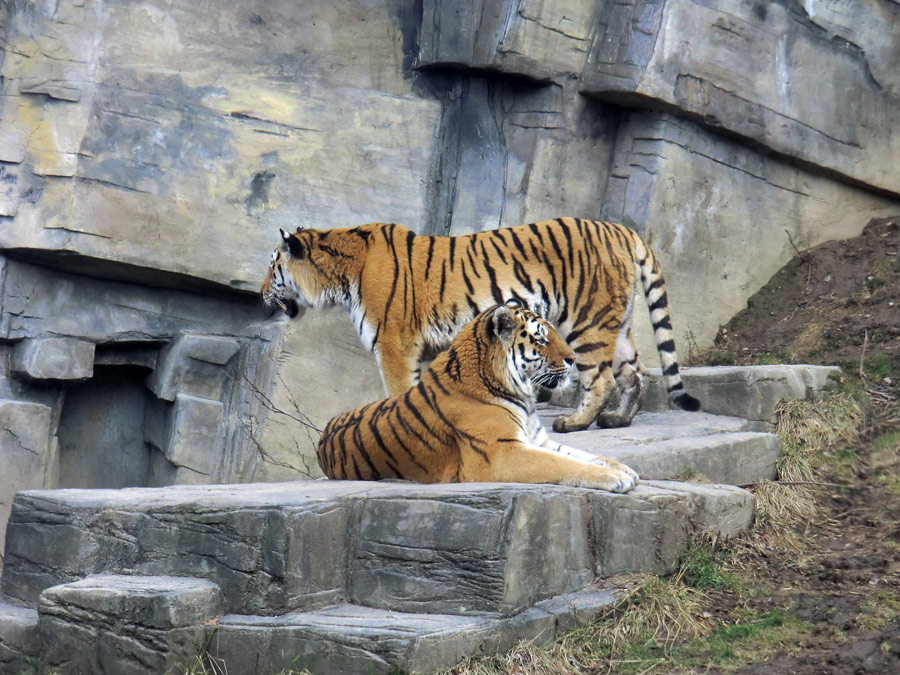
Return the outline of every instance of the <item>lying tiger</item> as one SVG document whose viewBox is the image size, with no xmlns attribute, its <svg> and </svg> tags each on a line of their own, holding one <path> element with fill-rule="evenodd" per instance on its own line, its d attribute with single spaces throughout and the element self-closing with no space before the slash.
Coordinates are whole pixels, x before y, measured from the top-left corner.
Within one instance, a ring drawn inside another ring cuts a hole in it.
<svg viewBox="0 0 900 675">
<path fill-rule="evenodd" d="M 685 393 L 679 372 L 664 282 L 655 256 L 638 234 L 622 225 L 568 218 L 554 220 L 454 237 L 418 236 L 401 225 L 378 223 L 343 229 L 319 230 L 298 228 L 294 235 L 281 231 L 282 242 L 274 252 L 261 291 L 267 304 L 280 306 L 291 318 L 298 314 L 300 306 L 315 307 L 337 303 L 347 306 L 365 347 L 374 350 L 388 395 L 400 395 L 419 381 L 421 362 L 447 347 L 463 326 L 488 307 L 511 297 L 550 321 L 575 352 L 583 396 L 573 413 L 555 418 L 552 428 L 559 432 L 585 429 L 595 420 L 603 427 L 628 426 L 639 408 L 646 372 L 640 363 L 630 334 L 637 273 L 646 296 L 669 399 L 674 405 L 687 410 L 699 410 L 699 401 Z"/>
<path fill-rule="evenodd" d="M 576 355 L 547 321 L 513 301 L 485 310 L 461 330 L 448 349 L 437 356 L 416 386 L 399 395 L 337 416 L 327 424 L 318 446 L 318 463 L 328 478 L 367 480 L 401 478 L 425 483 L 484 482 L 558 483 L 627 493 L 639 480 L 634 470 L 614 460 L 597 457 L 550 440 L 535 411 L 535 387 L 538 383 L 550 386 L 567 377 Z"/>
</svg>

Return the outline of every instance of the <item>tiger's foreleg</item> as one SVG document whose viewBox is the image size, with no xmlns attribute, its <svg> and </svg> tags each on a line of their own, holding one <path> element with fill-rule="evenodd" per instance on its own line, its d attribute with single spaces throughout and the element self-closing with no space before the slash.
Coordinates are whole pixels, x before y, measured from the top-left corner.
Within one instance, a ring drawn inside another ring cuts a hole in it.
<svg viewBox="0 0 900 675">
<path fill-rule="evenodd" d="M 375 345 L 375 352 L 387 397 L 398 396 L 407 391 L 419 382 L 420 367 L 419 360 L 419 350 L 415 348 L 405 348 L 400 344 L 384 340 Z"/>
<path fill-rule="evenodd" d="M 556 453 L 562 456 L 567 457 L 581 461 L 622 471 L 632 476 L 636 485 L 638 483 L 639 477 L 636 471 L 624 464 L 613 459 L 594 455 L 585 451 L 558 443 L 549 438 L 540 446 L 547 451 Z"/>
<path fill-rule="evenodd" d="M 471 448 L 462 448 L 459 477 L 462 482 L 505 482 L 561 484 L 601 489 L 613 492 L 627 492 L 634 488 L 637 481 L 636 474 L 612 467 L 582 461 L 552 452 L 538 446 L 530 446 L 524 443 L 503 442 L 486 454 Z"/>
</svg>

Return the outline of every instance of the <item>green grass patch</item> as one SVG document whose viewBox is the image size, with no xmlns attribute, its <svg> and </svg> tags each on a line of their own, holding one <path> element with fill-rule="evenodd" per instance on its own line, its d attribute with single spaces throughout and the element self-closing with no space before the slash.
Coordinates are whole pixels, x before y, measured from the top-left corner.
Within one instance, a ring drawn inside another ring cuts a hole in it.
<svg viewBox="0 0 900 675">
<path fill-rule="evenodd" d="M 694 640 L 683 645 L 669 654 L 669 665 L 673 668 L 688 669 L 716 665 L 725 670 L 735 670 L 747 664 L 763 660 L 767 654 L 799 642 L 800 637 L 810 630 L 809 624 L 777 610 L 745 622 L 728 625 L 721 625 L 708 637 Z"/>
<path fill-rule="evenodd" d="M 679 572 L 680 579 L 687 585 L 694 588 L 703 589 L 730 590 L 739 587 L 736 577 L 723 571 L 721 562 L 716 552 L 707 547 L 694 545 L 685 553 Z"/>
<path fill-rule="evenodd" d="M 879 354 L 871 358 L 864 360 L 862 366 L 863 373 L 868 377 L 879 380 L 894 377 L 896 371 L 895 364 L 891 357 L 885 354 Z"/>
<path fill-rule="evenodd" d="M 791 353 L 788 349 L 780 347 L 760 354 L 756 357 L 756 365 L 773 365 L 793 363 L 793 357 Z"/>
<path fill-rule="evenodd" d="M 881 592 L 871 597 L 866 599 L 862 605 L 859 620 L 861 626 L 867 630 L 883 630 L 890 624 L 900 619 L 900 593 L 892 592 Z"/>
</svg>

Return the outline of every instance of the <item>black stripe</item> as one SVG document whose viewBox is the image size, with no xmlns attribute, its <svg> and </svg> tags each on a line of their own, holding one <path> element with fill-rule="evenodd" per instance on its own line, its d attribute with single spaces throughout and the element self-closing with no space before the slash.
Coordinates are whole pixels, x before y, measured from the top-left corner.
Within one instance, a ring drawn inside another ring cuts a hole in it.
<svg viewBox="0 0 900 675">
<path fill-rule="evenodd" d="M 454 254 L 456 243 L 456 237 L 450 237 L 449 252 L 449 260 L 451 273 L 453 271 L 454 261 Z"/>
<path fill-rule="evenodd" d="M 496 279 L 496 274 L 491 265 L 486 265 L 486 269 L 490 278 L 491 292 L 494 299 L 497 304 L 503 304 L 504 300 Z"/>
<path fill-rule="evenodd" d="M 410 392 L 408 391 L 403 395 L 402 399 L 406 407 L 413 415 L 424 429 L 426 431 L 437 440 L 440 444 L 444 444 L 444 439 L 435 433 L 426 422 L 420 412 L 412 403 L 410 399 Z M 422 383 L 420 381 L 416 388 L 421 387 Z"/>
<path fill-rule="evenodd" d="M 530 278 L 521 262 L 517 258 L 513 262 L 513 271 L 516 278 L 522 286 L 526 288 L 530 294 L 534 292 L 532 283 Z"/>
<path fill-rule="evenodd" d="M 663 328 L 670 330 L 672 330 L 672 326 L 668 315 L 665 315 L 658 321 L 653 324 L 654 331 L 658 329 Z"/>
<path fill-rule="evenodd" d="M 433 253 L 435 245 L 436 237 L 429 237 L 429 241 L 427 258 L 425 272 L 424 277 L 427 279 L 432 261 Z"/>
<path fill-rule="evenodd" d="M 609 346 L 604 342 L 594 342 L 592 343 L 587 343 L 573 348 L 573 351 L 578 354 L 581 354 L 594 351 Z"/>
<path fill-rule="evenodd" d="M 664 280 L 660 277 L 659 277 L 653 281 L 645 292 L 646 295 L 649 295 L 650 292 L 659 288 L 664 285 Z"/>
<path fill-rule="evenodd" d="M 510 229 L 508 230 L 513 240 L 514 244 L 516 248 L 522 256 L 529 257 L 521 241 L 516 234 L 514 229 Z"/>
<path fill-rule="evenodd" d="M 466 271 L 465 264 L 463 261 L 461 264 L 461 269 L 464 282 L 470 294 L 474 293 L 474 289 L 472 284 Z"/>
<path fill-rule="evenodd" d="M 439 302 L 443 303 L 446 284 L 446 261 L 442 261 L 441 266 L 441 276 L 439 296 Z"/>
<path fill-rule="evenodd" d="M 504 265 L 508 264 L 506 257 L 502 251 L 497 245 L 493 238 L 489 240 L 492 246 L 493 246 L 498 255 L 501 259 Z"/>
<path fill-rule="evenodd" d="M 677 363 L 673 363 L 663 371 L 663 375 L 671 377 L 671 376 L 675 376 L 679 374 L 679 367 Z"/>
<path fill-rule="evenodd" d="M 649 306 L 649 310 L 651 314 L 655 311 L 659 309 L 663 309 L 667 308 L 667 294 L 663 293 L 654 303 Z"/>
<path fill-rule="evenodd" d="M 470 239 L 469 244 L 466 250 L 467 257 L 471 265 L 473 271 L 476 277 L 480 279 L 482 277 L 478 271 L 476 263 L 474 258 L 472 254 L 472 251 L 474 244 L 472 239 Z"/>
<path fill-rule="evenodd" d="M 675 352 L 675 345 L 673 340 L 669 339 L 657 345 L 658 351 Z"/>
<path fill-rule="evenodd" d="M 558 218 L 557 221 L 559 224 L 566 239 L 568 247 L 568 255 L 570 267 L 574 268 L 574 252 L 571 234 L 568 223 L 561 218 Z"/>
</svg>

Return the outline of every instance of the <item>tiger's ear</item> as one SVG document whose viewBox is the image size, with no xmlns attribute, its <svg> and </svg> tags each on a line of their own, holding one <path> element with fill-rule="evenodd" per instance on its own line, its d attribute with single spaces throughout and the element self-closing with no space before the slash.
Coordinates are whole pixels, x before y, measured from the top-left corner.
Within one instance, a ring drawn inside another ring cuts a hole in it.
<svg viewBox="0 0 900 675">
<path fill-rule="evenodd" d="M 295 236 L 287 233 L 282 229 L 279 230 L 283 241 L 287 244 L 289 252 L 291 256 L 300 259 L 304 258 L 304 250 L 302 246 Z M 298 233 L 300 230 L 298 227 Z"/>
<path fill-rule="evenodd" d="M 516 326 L 513 316 L 508 307 L 504 305 L 500 305 L 494 311 L 488 326 L 489 331 L 493 337 L 496 337 L 504 341 L 509 341 L 514 335 Z"/>
</svg>

